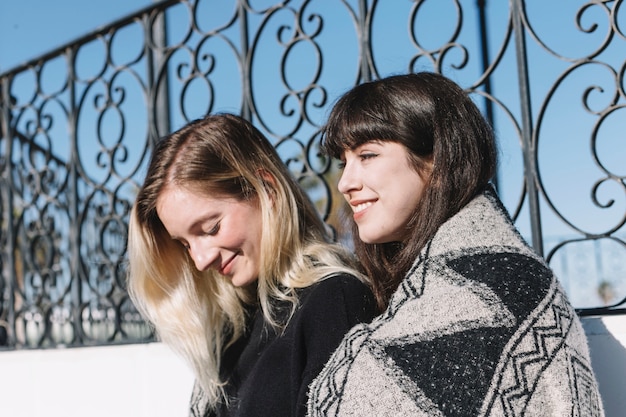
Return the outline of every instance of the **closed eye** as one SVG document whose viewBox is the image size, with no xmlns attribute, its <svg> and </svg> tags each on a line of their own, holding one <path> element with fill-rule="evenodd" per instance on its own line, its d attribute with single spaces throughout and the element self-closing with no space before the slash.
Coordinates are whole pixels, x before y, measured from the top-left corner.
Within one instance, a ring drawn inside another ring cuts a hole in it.
<svg viewBox="0 0 626 417">
<path fill-rule="evenodd" d="M 358 155 L 361 160 L 366 160 L 374 158 L 378 156 L 378 154 L 374 153 L 363 153 Z"/>
<path fill-rule="evenodd" d="M 219 232 L 220 228 L 220 222 L 217 222 L 207 233 L 206 231 L 206 235 L 213 236 L 215 235 Z"/>
</svg>

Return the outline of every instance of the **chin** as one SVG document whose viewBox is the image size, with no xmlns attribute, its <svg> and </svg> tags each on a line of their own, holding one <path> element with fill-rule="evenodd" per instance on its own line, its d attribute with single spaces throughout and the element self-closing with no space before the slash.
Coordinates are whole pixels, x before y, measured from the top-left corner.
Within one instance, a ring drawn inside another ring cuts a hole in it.
<svg viewBox="0 0 626 417">
<path fill-rule="evenodd" d="M 388 241 L 383 239 L 379 237 L 374 237 L 366 235 L 360 234 L 359 235 L 360 240 L 367 244 L 378 244 L 385 243 Z"/>
<path fill-rule="evenodd" d="M 360 240 L 367 244 L 382 244 L 394 242 L 401 242 L 404 240 L 395 234 L 387 234 L 389 233 L 383 235 L 379 234 L 369 234 L 365 233 L 359 233 Z"/>
<path fill-rule="evenodd" d="M 256 281 L 256 277 L 255 279 L 249 279 L 245 278 L 247 279 L 239 280 L 233 279 L 231 282 L 234 287 L 239 287 L 243 288 L 249 286 Z"/>
</svg>

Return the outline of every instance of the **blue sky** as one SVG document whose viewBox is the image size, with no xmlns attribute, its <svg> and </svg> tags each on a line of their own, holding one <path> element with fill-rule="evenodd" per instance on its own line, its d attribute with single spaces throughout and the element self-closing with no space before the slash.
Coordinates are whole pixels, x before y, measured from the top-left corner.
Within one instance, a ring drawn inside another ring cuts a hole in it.
<svg viewBox="0 0 626 417">
<path fill-rule="evenodd" d="M 153 0 L 0 0 L 0 73 L 8 70 L 27 61 L 111 22 L 116 19 L 150 5 Z"/>
<path fill-rule="evenodd" d="M 597 118 L 581 109 L 581 87 L 577 84 L 563 89 L 553 102 L 546 103 L 553 109 L 541 126 L 540 163 L 544 185 L 555 199 L 557 207 L 567 218 L 593 232 L 603 230 L 619 221 L 624 214 L 625 197 L 620 189 L 607 192 L 607 198 L 617 198 L 616 204 L 611 209 L 600 209 L 591 202 L 589 195 L 593 182 L 603 175 L 590 157 L 590 131 Z M 154 0 L 0 0 L 0 74 L 122 17 L 152 4 Z M 601 30 L 587 35 L 577 27 L 572 10 L 581 5 L 584 0 L 568 0 L 567 13 L 559 13 L 564 6 L 562 2 L 527 2 L 533 26 L 548 42 L 549 47 L 568 57 L 577 58 L 600 45 L 606 19 L 600 7 L 594 7 L 584 14 L 581 23 L 586 28 L 598 21 Z M 412 45 L 392 43 L 395 39 L 406 38 L 406 26 L 386 24 L 407 18 L 398 14 L 412 3 L 407 0 L 398 0 L 398 10 L 383 9 L 378 18 L 385 28 L 376 34 L 375 52 L 383 76 L 393 72 L 405 71 L 406 55 L 401 54 Z M 501 143 L 501 165 L 504 173 L 501 194 L 508 209 L 514 205 L 523 183 L 519 146 L 511 126 L 503 119 L 495 125 Z M 531 73 L 535 96 L 541 98 L 569 64 L 567 60 L 557 59 L 530 40 L 528 44 L 531 55 Z M 599 132 L 603 141 L 599 146 L 600 159 L 614 171 L 624 175 L 624 147 L 617 142 L 623 139 L 624 124 L 619 112 L 608 118 L 603 128 L 623 133 L 607 134 L 603 129 Z M 494 92 L 516 111 L 517 93 L 516 79 L 511 79 L 515 63 L 512 53 L 504 57 L 505 64 L 494 79 Z M 448 21 L 437 19 L 416 21 L 418 40 L 426 47 L 446 43 L 446 37 L 453 29 Z M 498 50 L 497 40 L 504 31 L 508 1 L 492 0 L 489 4 L 490 29 L 496 41 L 490 45 L 493 51 Z M 333 69 L 332 80 L 324 80 L 324 84 L 335 86 L 330 94 L 339 94 L 353 82 L 353 67 Z M 550 210 L 543 208 L 544 237 L 561 236 L 572 232 L 560 220 L 551 218 Z M 452 1 L 425 1 L 423 8 L 440 7 L 439 13 L 455 13 Z M 581 75 L 605 87 L 611 85 L 611 80 L 603 82 L 598 70 L 593 68 L 591 73 Z M 599 108 L 606 104 L 606 95 L 596 90 L 591 95 L 600 101 Z M 523 232 L 528 229 L 524 213 L 518 225 Z M 306 78 L 308 74 L 306 70 L 287 72 Z M 622 63 L 623 53 L 608 51 Z M 424 9 L 420 16 L 433 16 L 433 12 Z M 479 69 L 476 65 L 468 76 L 473 77 Z M 461 3 L 475 5 L 475 0 L 466 0 Z M 542 103 L 535 103 L 533 111 L 537 112 Z M 221 5 L 230 4 L 230 0 L 218 0 Z M 267 91 L 268 103 L 272 102 L 271 91 Z M 274 107 L 269 105 L 263 111 L 267 112 Z M 336 48 L 341 55 L 348 52 Z M 478 41 L 473 35 L 469 42 Z M 540 58 L 542 65 L 535 65 Z M 334 55 L 329 61 L 337 60 Z"/>
</svg>

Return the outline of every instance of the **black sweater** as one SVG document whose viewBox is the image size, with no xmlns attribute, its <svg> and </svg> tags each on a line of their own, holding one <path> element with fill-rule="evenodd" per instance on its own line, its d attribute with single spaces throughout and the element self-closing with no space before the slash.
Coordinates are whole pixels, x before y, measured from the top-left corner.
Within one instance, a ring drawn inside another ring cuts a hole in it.
<svg viewBox="0 0 626 417">
<path fill-rule="evenodd" d="M 203 410 L 202 394 L 196 386 L 192 397 L 191 416 L 266 416 L 270 417 L 304 416 L 306 411 L 307 391 L 310 383 L 315 378 L 349 329 L 356 324 L 370 321 L 376 314 L 376 304 L 370 290 L 355 277 L 348 275 L 338 275 L 324 280 L 300 291 L 300 303 L 282 336 L 266 323 L 260 310 L 255 313 L 244 336 L 228 349 L 224 355 L 221 370 L 222 379 L 227 381 L 226 391 L 230 399 L 229 407 L 222 405 L 215 413 L 209 413 Z"/>
</svg>

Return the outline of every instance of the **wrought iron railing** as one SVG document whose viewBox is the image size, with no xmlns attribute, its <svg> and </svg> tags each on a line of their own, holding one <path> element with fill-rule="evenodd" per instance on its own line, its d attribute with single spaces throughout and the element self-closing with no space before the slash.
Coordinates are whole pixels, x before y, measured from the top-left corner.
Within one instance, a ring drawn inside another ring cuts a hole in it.
<svg viewBox="0 0 626 417">
<path fill-rule="evenodd" d="M 624 313 L 626 301 L 626 184 L 624 135 L 626 14 L 621 0 L 553 2 L 442 0 L 380 2 L 375 0 L 243 1 L 172 0 L 160 2 L 0 75 L 0 271 L 0 343 L 7 348 L 74 346 L 147 341 L 154 335 L 135 311 L 125 291 L 125 240 L 128 214 L 152 148 L 157 138 L 208 112 L 227 111 L 244 115 L 270 137 L 290 168 L 306 188 L 327 220 L 342 232 L 335 218 L 342 199 L 335 193 L 335 165 L 317 154 L 318 132 L 333 101 L 352 85 L 394 73 L 429 70 L 445 73 L 470 91 L 497 131 L 502 161 L 496 181 L 500 194 L 523 234 L 556 270 L 580 315 Z"/>
</svg>

